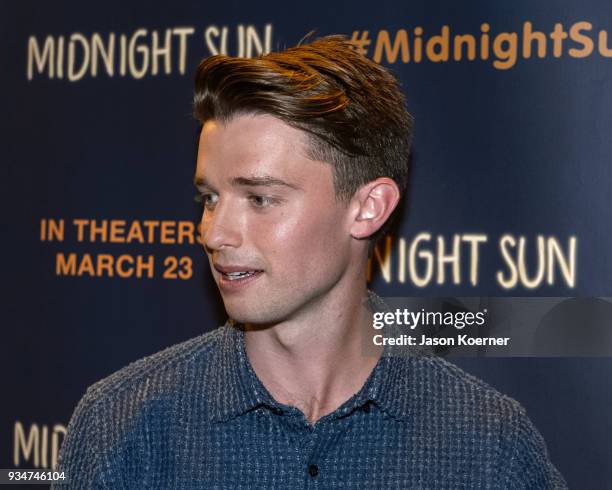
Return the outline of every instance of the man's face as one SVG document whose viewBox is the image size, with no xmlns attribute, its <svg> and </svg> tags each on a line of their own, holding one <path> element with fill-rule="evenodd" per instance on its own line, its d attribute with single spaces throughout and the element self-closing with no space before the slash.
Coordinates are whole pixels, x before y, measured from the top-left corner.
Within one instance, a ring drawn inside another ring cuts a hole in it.
<svg viewBox="0 0 612 490">
<path fill-rule="evenodd" d="M 229 316 L 240 323 L 267 324 L 292 319 L 314 307 L 345 277 L 350 261 L 351 240 L 349 208 L 346 203 L 336 202 L 333 185 L 332 169 L 329 164 L 310 160 L 305 155 L 306 139 L 304 133 L 271 116 L 257 115 L 243 115 L 226 124 L 210 121 L 205 124 L 200 135 L 196 175 L 196 184 L 203 200 L 202 233 L 213 276 L 219 288 Z"/>
</svg>

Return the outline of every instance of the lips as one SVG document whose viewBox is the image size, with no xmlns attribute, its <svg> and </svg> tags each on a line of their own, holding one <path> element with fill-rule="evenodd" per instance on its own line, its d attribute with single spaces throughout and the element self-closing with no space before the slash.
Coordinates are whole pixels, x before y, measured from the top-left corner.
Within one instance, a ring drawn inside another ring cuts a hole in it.
<svg viewBox="0 0 612 490">
<path fill-rule="evenodd" d="M 248 265 L 226 265 L 214 264 L 214 268 L 220 273 L 227 276 L 236 276 L 240 274 L 246 274 L 251 273 L 262 272 L 262 270 Z"/>
<path fill-rule="evenodd" d="M 230 280 L 236 280 L 252 276 L 253 275 L 259 271 L 246 271 L 244 272 L 233 272 L 225 274 L 224 275 Z"/>
<path fill-rule="evenodd" d="M 219 287 L 224 290 L 229 291 L 234 291 L 248 284 L 261 275 L 262 270 L 249 265 L 242 265 L 230 264 L 226 265 L 214 264 L 215 270 L 220 273 L 219 282 Z"/>
</svg>

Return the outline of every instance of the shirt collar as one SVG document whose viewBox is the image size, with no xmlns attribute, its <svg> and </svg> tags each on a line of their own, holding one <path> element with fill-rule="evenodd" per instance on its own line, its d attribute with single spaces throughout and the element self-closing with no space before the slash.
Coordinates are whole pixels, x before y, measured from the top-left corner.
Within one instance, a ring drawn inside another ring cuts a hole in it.
<svg viewBox="0 0 612 490">
<path fill-rule="evenodd" d="M 282 410 L 283 406 L 274 400 L 258 378 L 251 365 L 246 352 L 244 333 L 240 325 L 233 323 L 230 319 L 219 331 L 219 344 L 213 360 L 214 365 L 209 383 L 209 419 L 216 422 L 226 421 L 241 415 L 261 406 L 266 406 L 273 410 Z M 383 353 L 360 391 L 344 403 L 331 415 L 338 418 L 347 415 L 369 402 L 373 402 L 384 411 L 395 418 L 400 419 L 409 416 L 410 408 L 410 360 L 423 355 L 417 351 L 403 351 L 399 353 L 385 346 Z M 369 290 L 367 300 L 372 311 L 389 310 L 382 299 Z"/>
</svg>

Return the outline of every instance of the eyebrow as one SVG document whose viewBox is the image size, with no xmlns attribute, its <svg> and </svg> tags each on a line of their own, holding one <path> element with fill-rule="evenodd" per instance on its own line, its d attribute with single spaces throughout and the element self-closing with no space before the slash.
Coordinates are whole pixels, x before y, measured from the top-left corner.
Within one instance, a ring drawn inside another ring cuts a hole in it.
<svg viewBox="0 0 612 490">
<path fill-rule="evenodd" d="M 232 186 L 261 186 L 265 187 L 278 186 L 284 186 L 296 190 L 302 190 L 299 186 L 268 175 L 262 175 L 260 176 L 240 177 L 236 177 L 231 180 Z M 202 187 L 213 188 L 205 177 L 200 177 L 196 176 L 194 179 L 194 185 L 197 187 Z"/>
</svg>

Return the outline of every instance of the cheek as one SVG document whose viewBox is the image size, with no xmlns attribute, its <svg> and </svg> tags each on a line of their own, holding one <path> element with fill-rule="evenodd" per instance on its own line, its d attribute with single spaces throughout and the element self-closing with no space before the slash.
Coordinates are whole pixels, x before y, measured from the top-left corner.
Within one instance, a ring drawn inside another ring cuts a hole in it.
<svg viewBox="0 0 612 490">
<path fill-rule="evenodd" d="M 343 236 L 341 216 L 320 210 L 316 213 L 304 213 L 297 215 L 286 212 L 272 222 L 267 224 L 265 234 L 261 228 L 256 232 L 261 246 L 266 247 L 270 259 L 282 260 L 286 268 L 303 270 L 306 274 L 315 272 L 317 268 L 333 263 L 338 263 L 338 255 L 343 254 L 345 237 Z"/>
</svg>

